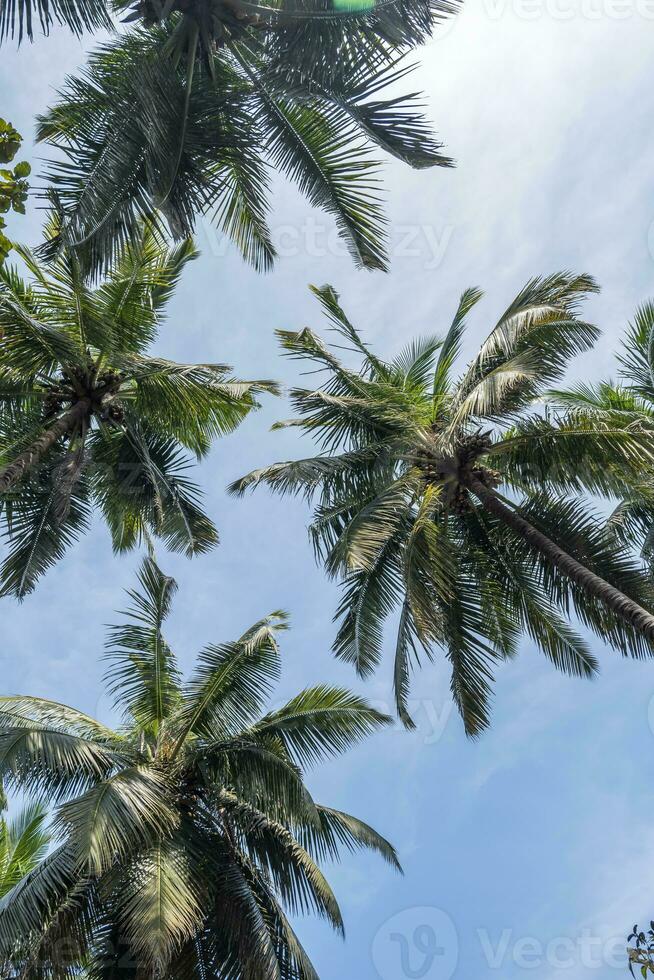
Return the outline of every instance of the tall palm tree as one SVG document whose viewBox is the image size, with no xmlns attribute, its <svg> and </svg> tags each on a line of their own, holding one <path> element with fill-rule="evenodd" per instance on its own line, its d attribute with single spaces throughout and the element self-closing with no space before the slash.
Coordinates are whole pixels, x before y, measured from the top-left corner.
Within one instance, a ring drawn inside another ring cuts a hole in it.
<svg viewBox="0 0 654 980">
<path fill-rule="evenodd" d="M 0 501 L 9 551 L 0 570 L 0 592 L 22 597 L 88 525 L 93 508 L 98 508 L 109 526 L 115 550 L 131 549 L 148 533 L 162 537 L 168 547 L 190 555 L 208 550 L 218 541 L 215 527 L 200 507 L 201 493 L 187 475 L 190 451 L 199 459 L 207 454 L 213 438 L 233 430 L 254 406 L 257 391 L 275 389 L 271 383 L 234 381 L 227 366 L 215 364 L 184 365 L 147 355 L 166 305 L 187 262 L 197 254 L 190 240 L 169 251 L 161 246 L 152 231 L 142 227 L 139 239 L 124 250 L 119 262 L 105 279 L 92 287 L 84 277 L 76 256 L 66 251 L 46 270 L 27 248 L 17 249 L 32 277 L 26 283 L 12 267 L 0 269 Z"/>
<path fill-rule="evenodd" d="M 378 852 L 393 866 L 399 867 L 394 849 L 370 827 L 350 815 L 314 802 L 304 782 L 302 768 L 340 754 L 390 720 L 351 693 L 323 685 L 303 691 L 282 707 L 260 715 L 281 670 L 277 636 L 287 626 L 285 614 L 276 612 L 255 624 L 236 641 L 208 646 L 198 655 L 194 674 L 183 684 L 176 659 L 161 632 L 177 585 L 148 558 L 143 564 L 125 621 L 109 630 L 107 683 L 124 720 L 115 731 L 70 707 L 31 697 L 0 698 L 0 775 L 9 785 L 51 801 L 58 846 L 0 905 L 0 956 L 15 970 L 40 962 L 42 980 L 61 977 L 65 967 L 84 960 L 92 977 L 161 978 L 188 980 L 217 977 L 259 980 L 300 980 L 318 977 L 285 915 L 314 912 L 342 930 L 338 903 L 316 862 L 364 847 Z M 67 936 L 68 964 L 59 960 L 60 937 Z"/>
<path fill-rule="evenodd" d="M 654 653 L 654 598 L 649 580 L 612 529 L 593 515 L 585 492 L 615 497 L 647 468 L 651 471 L 654 454 L 653 433 L 608 408 L 594 417 L 572 410 L 558 417 L 544 412 L 535 402 L 564 372 L 573 356 L 591 349 L 599 331 L 579 317 L 578 303 L 597 288 L 590 277 L 562 273 L 528 282 L 501 317 L 468 367 L 455 376 L 467 317 L 482 295 L 476 288 L 464 292 L 447 335 L 415 341 L 391 361 L 383 361 L 363 343 L 329 286 L 315 291 L 341 341 L 364 358 L 361 366 L 349 368 L 311 330 L 279 333 L 284 351 L 326 372 L 323 387 L 294 389 L 291 396 L 299 417 L 281 425 L 298 426 L 315 437 L 322 451 L 315 457 L 267 466 L 237 481 L 230 489 L 236 494 L 263 483 L 278 492 L 318 497 L 311 532 L 316 551 L 329 573 L 343 579 L 343 596 L 337 615 L 341 622 L 333 650 L 365 676 L 374 670 L 382 657 L 383 623 L 395 608 L 400 611 L 395 651 L 394 686 L 398 712 L 408 727 L 412 724 L 408 707 L 410 673 L 423 651 L 432 658 L 435 647 L 444 648 L 452 669 L 452 693 L 471 736 L 488 726 L 491 686 L 496 665 L 514 655 L 525 633 L 560 670 L 590 677 L 598 667 L 585 639 L 568 622 L 571 614 L 627 656 L 644 657 Z"/>
<path fill-rule="evenodd" d="M 68 79 L 59 103 L 40 119 L 37 137 L 58 149 L 46 175 L 66 209 L 61 238 L 68 246 L 89 251 L 95 268 L 105 265 L 117 245 L 129 239 L 143 216 L 156 221 L 176 238 L 192 235 L 198 215 L 207 215 L 257 269 L 269 269 L 276 256 L 269 220 L 271 180 L 275 170 L 292 181 L 309 201 L 332 216 L 357 265 L 373 269 L 386 268 L 385 224 L 375 157 L 375 146 L 417 168 L 451 164 L 431 132 L 415 96 L 384 95 L 385 90 L 403 80 L 408 70 L 402 60 L 403 40 L 393 45 L 357 17 L 351 29 L 318 20 L 319 37 L 309 28 L 267 31 L 256 13 L 240 19 L 239 6 L 220 1 L 221 16 L 209 14 L 211 4 L 185 4 L 190 11 L 135 30 L 95 51 L 83 73 Z M 219 47 L 194 18 L 207 13 L 210 33 L 218 29 L 226 16 L 230 26 Z M 430 5 L 418 0 L 422 19 L 430 24 Z M 437 1 L 434 10 L 446 11 L 450 4 Z M 53 241 L 48 256 L 61 242 Z"/>
</svg>

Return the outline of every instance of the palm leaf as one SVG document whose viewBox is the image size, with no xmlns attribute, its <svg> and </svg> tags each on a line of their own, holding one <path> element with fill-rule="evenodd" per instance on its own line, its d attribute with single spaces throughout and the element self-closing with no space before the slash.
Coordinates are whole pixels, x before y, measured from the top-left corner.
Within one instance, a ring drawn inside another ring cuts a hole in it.
<svg viewBox="0 0 654 980">
<path fill-rule="evenodd" d="M 263 717 L 252 730 L 257 735 L 279 738 L 292 759 L 301 765 L 313 765 L 322 760 L 345 752 L 353 745 L 390 721 L 389 717 L 370 706 L 366 701 L 343 689 L 323 686 L 306 689 L 280 709 Z"/>
<path fill-rule="evenodd" d="M 88 30 L 109 30 L 112 24 L 107 5 L 103 0 L 84 0 L 80 3 L 73 0 L 4 0 L 0 12 L 0 41 L 17 35 L 19 43 L 25 35 L 33 41 L 35 23 L 37 19 L 42 33 L 47 34 L 54 23 L 66 25 L 74 34 L 79 35 Z"/>
<path fill-rule="evenodd" d="M 175 744 L 177 751 L 189 734 L 223 738 L 238 733 L 260 709 L 263 699 L 269 695 L 272 684 L 279 675 L 280 661 L 276 635 L 287 627 L 287 614 L 277 611 L 255 624 L 238 641 L 220 646 L 209 646 L 199 654 L 196 671 L 185 688 L 183 701 L 175 716 L 175 724 L 179 730 Z"/>
<path fill-rule="evenodd" d="M 68 836 L 74 849 L 76 863 L 80 871 L 97 875 L 107 871 L 118 860 L 126 860 L 135 850 L 150 846 L 163 834 L 170 833 L 176 825 L 177 816 L 167 800 L 167 790 L 164 778 L 152 769 L 141 766 L 124 769 L 59 807 L 56 814 L 56 823 Z"/>
<path fill-rule="evenodd" d="M 106 677 L 109 682 L 109 691 L 114 695 L 116 707 L 120 707 L 146 730 L 151 729 L 157 734 L 162 723 L 180 699 L 181 691 L 176 661 L 162 634 L 162 625 L 169 611 L 172 598 L 177 588 L 175 581 L 162 573 L 152 558 L 145 558 L 139 573 L 140 591 L 132 590 L 128 593 L 133 603 L 127 614 L 129 620 L 125 625 L 110 627 L 107 658 L 111 665 Z"/>
</svg>

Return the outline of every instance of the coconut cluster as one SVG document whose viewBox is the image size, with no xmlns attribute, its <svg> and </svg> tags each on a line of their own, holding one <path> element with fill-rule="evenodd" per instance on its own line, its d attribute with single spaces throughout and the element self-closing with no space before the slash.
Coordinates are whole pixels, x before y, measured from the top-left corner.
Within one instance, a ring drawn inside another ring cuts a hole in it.
<svg viewBox="0 0 654 980">
<path fill-rule="evenodd" d="M 477 432 L 461 439 L 449 457 L 437 456 L 424 449 L 420 449 L 417 454 L 417 463 L 423 474 L 425 483 L 429 485 L 452 484 L 454 475 L 467 472 L 486 487 L 492 490 L 501 484 L 501 474 L 497 471 L 478 464 L 474 465 L 479 458 L 487 454 L 492 445 L 492 437 L 490 432 Z M 457 514 L 462 515 L 471 511 L 472 505 L 469 491 L 462 480 L 451 487 L 447 500 L 447 508 Z"/>
<path fill-rule="evenodd" d="M 46 419 L 54 417 L 83 398 L 89 398 L 91 402 L 91 412 L 98 415 L 104 420 L 120 424 L 124 423 L 125 413 L 122 404 L 115 398 L 125 378 L 123 374 L 110 370 L 98 375 L 96 364 L 90 360 L 87 367 L 73 366 L 60 373 L 55 384 L 49 387 L 43 401 L 43 414 Z"/>
<path fill-rule="evenodd" d="M 244 8 L 238 0 L 179 0 L 173 0 L 169 15 L 181 15 L 190 22 L 194 22 L 200 29 L 200 46 L 206 55 L 214 53 L 225 46 L 230 40 L 236 40 L 244 29 L 261 21 L 260 15 Z M 162 5 L 156 0 L 137 0 L 130 7 L 130 12 L 123 22 L 142 21 L 145 27 L 152 28 L 162 22 Z"/>
</svg>

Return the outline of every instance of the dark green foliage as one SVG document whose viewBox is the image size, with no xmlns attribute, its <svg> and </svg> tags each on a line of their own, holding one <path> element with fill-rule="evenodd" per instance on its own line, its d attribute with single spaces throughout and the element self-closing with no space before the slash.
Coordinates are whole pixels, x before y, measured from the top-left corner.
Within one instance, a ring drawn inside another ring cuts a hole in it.
<svg viewBox="0 0 654 980">
<path fill-rule="evenodd" d="M 654 303 L 646 302 L 636 310 L 633 322 L 629 325 L 618 355 L 619 375 L 617 382 L 604 381 L 597 384 L 580 383 L 564 391 L 558 390 L 552 393 L 553 402 L 573 414 L 579 425 L 600 431 L 604 428 L 619 426 L 626 430 L 641 429 L 654 434 Z M 591 442 L 585 452 L 582 440 L 575 440 L 579 451 L 569 466 L 570 480 L 580 483 L 580 474 L 593 493 L 594 487 L 610 481 L 614 489 L 613 495 L 619 502 L 610 518 L 611 529 L 627 547 L 638 550 L 650 567 L 654 567 L 654 473 L 650 465 L 625 468 L 618 464 L 608 470 L 601 453 L 593 455 Z"/>
<path fill-rule="evenodd" d="M 4 235 L 3 230 L 6 226 L 6 220 L 1 216 L 12 210 L 17 213 L 24 214 L 28 191 L 28 184 L 27 179 L 32 171 L 28 162 L 19 162 L 9 169 L 7 165 L 12 162 L 19 151 L 23 139 L 11 124 L 0 118 L 0 265 L 5 261 L 13 246 L 10 240 Z"/>
<path fill-rule="evenodd" d="M 380 22 L 312 19 L 301 28 L 276 26 L 268 31 L 264 22 L 245 26 L 219 48 L 202 35 L 191 11 L 131 31 L 94 52 L 85 71 L 68 79 L 59 103 L 40 120 L 38 136 L 61 151 L 46 171 L 65 212 L 60 236 L 46 251 L 50 258 L 62 243 L 84 252 L 95 270 L 104 268 L 145 216 L 179 239 L 192 234 L 199 216 L 206 214 L 256 268 L 268 269 L 276 256 L 269 226 L 271 179 L 275 170 L 293 182 L 312 204 L 333 217 L 357 265 L 375 269 L 386 268 L 385 225 L 375 150 L 376 146 L 417 168 L 450 164 L 424 117 L 416 95 L 386 97 L 383 92 L 404 79 L 409 70 L 401 58 L 407 42 L 389 43 L 379 25 L 389 26 L 399 7 L 385 4 Z M 423 8 L 422 0 L 414 13 L 415 36 L 423 37 L 436 15 L 451 11 L 448 5 Z"/>
<path fill-rule="evenodd" d="M 627 950 L 630 974 L 635 977 L 636 971 L 644 978 L 654 973 L 654 922 L 650 922 L 650 927 L 646 933 L 634 925 L 633 929 L 627 940 L 629 944 Z"/>
<path fill-rule="evenodd" d="M 4 815 L 0 816 L 0 899 L 5 896 L 33 871 L 46 854 L 50 840 L 49 834 L 45 831 L 46 810 L 40 803 L 34 803 L 20 811 L 16 817 L 12 819 Z"/>
<path fill-rule="evenodd" d="M 489 723 L 493 680 L 497 665 L 516 655 L 526 635 L 557 668 L 578 677 L 591 677 L 599 667 L 587 641 L 569 622 L 572 616 L 628 657 L 651 656 L 652 641 L 586 586 L 592 572 L 646 609 L 653 607 L 652 583 L 617 531 L 589 509 L 587 493 L 613 498 L 653 469 L 654 431 L 633 411 L 610 406 L 595 414 L 574 405 L 554 414 L 541 408 L 548 386 L 562 377 L 571 358 L 591 348 L 599 332 L 580 317 L 579 304 L 596 286 L 591 278 L 564 273 L 530 281 L 503 314 L 470 364 L 455 376 L 467 315 L 482 296 L 478 290 L 465 291 L 446 336 L 412 342 L 392 360 L 383 361 L 367 347 L 344 313 L 331 286 L 315 291 L 339 340 L 331 349 L 312 331 L 279 332 L 284 352 L 311 365 L 316 387 L 295 389 L 290 393 L 298 417 L 287 423 L 313 435 L 322 452 L 316 457 L 271 465 L 232 484 L 234 494 L 261 483 L 282 494 L 301 494 L 315 504 L 310 532 L 317 556 L 343 584 L 334 652 L 366 677 L 376 669 L 383 656 L 385 622 L 393 613 L 398 617 L 393 678 L 398 714 L 410 728 L 410 676 L 422 657 L 443 649 L 450 663 L 452 693 L 470 735 L 478 735 Z M 583 584 L 572 581 L 553 564 L 551 550 L 535 546 L 483 503 L 487 492 L 583 566 Z M 356 368 L 348 367 L 336 352 L 343 343 L 362 360 Z"/>
<path fill-rule="evenodd" d="M 115 732 L 69 706 L 25 696 L 0 698 L 0 780 L 12 788 L 47 800 L 54 806 L 53 829 L 59 845 L 10 891 L 0 909 L 0 958 L 4 973 L 31 976 L 30 963 L 39 963 L 39 980 L 61 980 L 79 976 L 80 966 L 89 980 L 162 977 L 191 980 L 213 977 L 247 980 L 317 980 L 316 974 L 286 915 L 317 914 L 342 932 L 341 910 L 317 863 L 360 849 L 375 850 L 398 869 L 394 848 L 363 821 L 315 802 L 304 783 L 303 767 L 338 756 L 391 720 L 349 692 L 324 686 L 304 691 L 281 708 L 262 714 L 280 673 L 278 634 L 287 628 L 286 615 L 277 611 L 252 626 L 236 641 L 208 647 L 198 655 L 194 672 L 185 683 L 162 631 L 177 585 L 150 559 L 145 561 L 123 622 L 109 629 L 107 682 L 124 722 Z"/>
<path fill-rule="evenodd" d="M 0 378 L 0 497 L 7 550 L 0 573 L 1 592 L 22 598 L 88 526 L 93 509 L 98 508 L 107 522 L 115 551 L 127 550 L 151 535 L 159 536 L 170 549 L 192 556 L 216 545 L 217 531 L 202 509 L 202 495 L 189 474 L 193 459 L 206 456 L 214 439 L 233 430 L 256 404 L 257 392 L 275 390 L 273 383 L 236 381 L 227 366 L 216 364 L 186 365 L 147 355 L 165 308 L 186 263 L 197 254 L 189 240 L 170 250 L 162 246 L 153 230 L 141 227 L 137 238 L 123 250 L 109 275 L 93 286 L 85 276 L 79 257 L 67 250 L 46 270 L 27 249 L 17 249 L 33 278 L 27 283 L 10 267 L 0 270 L 0 322 L 3 371 Z M 62 431 L 52 444 L 42 448 L 59 425 Z"/>
</svg>

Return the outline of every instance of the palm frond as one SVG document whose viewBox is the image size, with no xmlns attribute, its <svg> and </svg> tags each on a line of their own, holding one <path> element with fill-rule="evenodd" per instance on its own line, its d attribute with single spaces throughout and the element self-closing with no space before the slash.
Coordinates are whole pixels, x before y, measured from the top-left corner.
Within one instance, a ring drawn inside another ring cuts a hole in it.
<svg viewBox="0 0 654 980">
<path fill-rule="evenodd" d="M 45 469 L 20 485 L 19 491 L 5 499 L 4 509 L 6 522 L 4 537 L 8 547 L 0 571 L 0 594 L 24 598 L 33 591 L 40 577 L 62 558 L 68 549 L 90 525 L 89 486 L 83 474 L 69 489 L 64 513 L 59 505 L 61 488 L 55 472 L 63 454 L 59 453 L 49 461 L 51 476 Z"/>
<path fill-rule="evenodd" d="M 287 628 L 287 615 L 278 610 L 252 626 L 239 640 L 219 646 L 209 646 L 198 655 L 195 673 L 185 687 L 182 703 L 175 715 L 174 723 L 178 731 L 175 744 L 178 749 L 190 734 L 212 738 L 225 738 L 235 735 L 250 723 L 270 693 L 273 684 L 279 676 L 280 662 L 277 635 Z"/>
<path fill-rule="evenodd" d="M 32 803 L 23 808 L 13 820 L 0 820 L 0 897 L 5 895 L 39 864 L 47 852 L 49 845 L 49 836 L 44 827 L 47 815 L 46 809 L 40 803 Z"/>
<path fill-rule="evenodd" d="M 156 226 L 144 223 L 120 253 L 108 276 L 99 284 L 96 294 L 101 307 L 103 322 L 110 324 L 111 334 L 103 348 L 108 352 L 129 355 L 141 355 L 153 340 L 167 304 L 174 292 L 186 265 L 200 254 L 191 239 L 186 239 L 169 249 L 164 246 Z"/>
<path fill-rule="evenodd" d="M 9 961 L 25 942 L 44 933 L 57 910 L 78 887 L 80 882 L 75 865 L 74 856 L 68 844 L 61 844 L 41 861 L 32 871 L 28 872 L 0 902 L 0 960 Z"/>
<path fill-rule="evenodd" d="M 553 382 L 562 376 L 571 358 L 588 350 L 598 337 L 598 329 L 578 317 L 579 303 L 589 294 L 599 290 L 591 276 L 561 272 L 548 277 L 534 279 L 527 283 L 500 319 L 461 378 L 454 404 L 455 419 L 460 422 L 468 417 L 495 418 L 521 409 Z"/>
<path fill-rule="evenodd" d="M 262 718 L 254 727 L 253 732 L 257 735 L 273 736 L 281 740 L 290 756 L 300 765 L 314 765 L 321 760 L 343 753 L 359 741 L 390 722 L 390 718 L 369 705 L 366 701 L 346 690 L 323 685 L 305 690 L 280 709 Z"/>
<path fill-rule="evenodd" d="M 335 620 L 341 620 L 333 646 L 334 654 L 340 659 L 353 664 L 360 677 L 369 676 L 379 664 L 382 654 L 384 624 L 393 611 L 402 600 L 402 577 L 401 540 L 406 532 L 404 528 L 398 534 L 389 538 L 379 552 L 371 567 L 350 573 L 343 579 L 341 599 L 335 614 Z"/>
<path fill-rule="evenodd" d="M 309 827 L 299 833 L 300 838 L 308 851 L 322 860 L 339 860 L 341 847 L 351 852 L 361 849 L 368 849 L 377 852 L 396 870 L 402 871 L 396 850 L 391 844 L 366 823 L 346 813 L 318 804 L 317 808 L 320 819 L 320 828 Z"/>
<path fill-rule="evenodd" d="M 489 457 L 510 483 L 522 488 L 537 491 L 548 488 L 558 493 L 563 492 L 577 494 L 585 492 L 610 498 L 620 497 L 626 486 L 636 487 L 647 482 L 647 475 L 654 463 L 654 419 L 649 425 L 637 411 L 627 412 L 613 409 L 589 410 L 571 409 L 563 417 L 552 420 L 538 416 L 528 416 L 518 421 L 506 437 L 492 446 Z"/>
<path fill-rule="evenodd" d="M 637 394 L 651 404 L 654 387 L 654 302 L 650 301 L 641 305 L 636 311 L 633 323 L 629 327 L 618 361 L 621 368 L 621 376 L 629 387 Z"/>
<path fill-rule="evenodd" d="M 293 181 L 314 206 L 333 216 L 357 265 L 372 269 L 386 269 L 385 243 L 386 239 L 385 222 L 381 208 L 376 167 L 369 148 L 347 121 L 347 115 L 335 109 L 326 111 L 317 104 L 294 104 L 290 99 L 278 96 L 253 73 L 248 74 L 256 93 L 254 107 L 263 129 L 273 165 Z"/>
<path fill-rule="evenodd" d="M 449 386 L 451 382 L 451 371 L 460 353 L 463 336 L 465 331 L 467 315 L 483 296 L 482 290 L 472 287 L 465 290 L 461 296 L 453 320 L 443 341 L 434 375 L 434 396 L 441 395 Z"/>
<path fill-rule="evenodd" d="M 163 574 L 152 558 L 145 558 L 139 573 L 139 590 L 130 590 L 128 594 L 133 603 L 126 614 L 128 621 L 123 625 L 110 627 L 106 658 L 111 665 L 106 675 L 110 692 L 114 697 L 116 705 L 146 730 L 152 729 L 156 736 L 162 723 L 181 698 L 180 676 L 175 658 L 162 634 L 163 623 L 168 614 L 177 585 L 173 579 Z"/>
<path fill-rule="evenodd" d="M 0 12 L 0 41 L 17 36 L 19 42 L 26 36 L 33 41 L 35 24 L 37 22 L 43 34 L 48 34 L 53 24 L 57 23 L 66 26 L 77 36 L 91 30 L 110 30 L 112 26 L 108 5 L 102 0 L 83 0 L 79 2 L 72 0 L 4 0 Z"/>
<path fill-rule="evenodd" d="M 216 545 L 218 536 L 215 526 L 201 508 L 201 491 L 186 475 L 191 465 L 190 460 L 183 455 L 177 443 L 132 418 L 123 430 L 103 428 L 92 435 L 94 457 L 98 465 L 98 478 L 95 487 L 96 498 L 110 529 L 115 550 L 120 551 L 131 549 L 149 532 L 162 539 L 170 550 L 185 553 L 189 556 L 203 553 Z"/>
<path fill-rule="evenodd" d="M 124 868 L 123 885 L 120 891 L 117 910 L 118 918 L 131 951 L 140 964 L 153 970 L 166 970 L 173 954 L 202 930 L 205 916 L 204 905 L 207 897 L 201 894 L 185 851 L 183 842 L 173 837 L 173 840 L 160 840 Z"/>
<path fill-rule="evenodd" d="M 165 779 L 151 767 L 126 767 L 73 799 L 60 805 L 55 815 L 55 824 L 69 837 L 77 866 L 83 873 L 99 875 L 111 868 L 116 860 L 126 860 L 138 849 L 147 848 L 159 839 L 160 835 L 169 833 L 175 828 L 178 818 L 169 802 Z"/>
<path fill-rule="evenodd" d="M 117 744 L 121 737 L 115 732 L 87 714 L 65 704 L 42 698 L 23 695 L 11 695 L 9 696 L 0 696 L 0 715 L 17 715 L 26 720 L 32 720 L 47 727 L 50 725 L 99 742 L 103 744 Z"/>
<path fill-rule="evenodd" d="M 292 819 L 312 822 L 316 817 L 315 804 L 303 781 L 301 770 L 291 760 L 284 746 L 275 736 L 246 731 L 243 735 L 231 740 L 204 744 L 198 750 L 198 759 L 203 772 L 210 773 L 212 779 L 220 780 L 231 786 L 238 797 L 248 803 L 282 821 Z"/>
<path fill-rule="evenodd" d="M 134 389 L 126 395 L 134 411 L 143 417 L 147 417 L 151 426 L 161 433 L 176 440 L 200 456 L 205 455 L 210 447 L 211 440 L 234 431 L 253 408 L 259 407 L 256 396 L 262 392 L 278 394 L 277 385 L 271 381 L 241 381 L 229 376 L 230 369 L 224 365 L 200 364 L 187 365 L 155 358 L 122 357 L 118 362 L 134 381 Z"/>
<path fill-rule="evenodd" d="M 12 370 L 27 378 L 40 374 L 50 375 L 61 362 L 76 364 L 82 362 L 79 348 L 68 334 L 58 328 L 58 324 L 45 321 L 38 316 L 42 309 L 35 296 L 26 286 L 15 279 L 10 270 L 0 265 L 0 327 L 2 331 L 0 345 L 4 363 L 11 364 Z"/>
<path fill-rule="evenodd" d="M 574 500 L 553 499 L 548 495 L 541 494 L 523 502 L 518 512 L 554 541 L 565 542 L 566 551 L 594 573 L 646 608 L 651 604 L 651 585 L 640 564 L 625 548 L 615 534 L 614 529 L 590 510 L 586 502 Z M 614 614 L 610 608 L 587 594 L 581 586 L 558 574 L 555 568 L 539 553 L 530 549 L 528 566 L 538 575 L 539 586 L 567 615 L 573 609 L 582 623 L 595 632 L 623 655 L 642 659 L 652 656 L 652 647 L 647 638 Z"/>
<path fill-rule="evenodd" d="M 94 786 L 120 763 L 121 759 L 117 753 L 93 740 L 63 730 L 42 725 L 13 713 L 6 712 L 0 716 L 0 780 L 19 791 L 48 796 L 53 799 L 69 796 Z"/>
<path fill-rule="evenodd" d="M 312 912 L 325 919 L 339 932 L 343 934 L 343 922 L 340 910 L 333 892 L 322 872 L 307 852 L 287 828 L 224 791 L 221 795 L 221 804 L 241 835 L 246 853 L 262 867 L 270 877 L 284 904 L 296 915 Z"/>
</svg>

